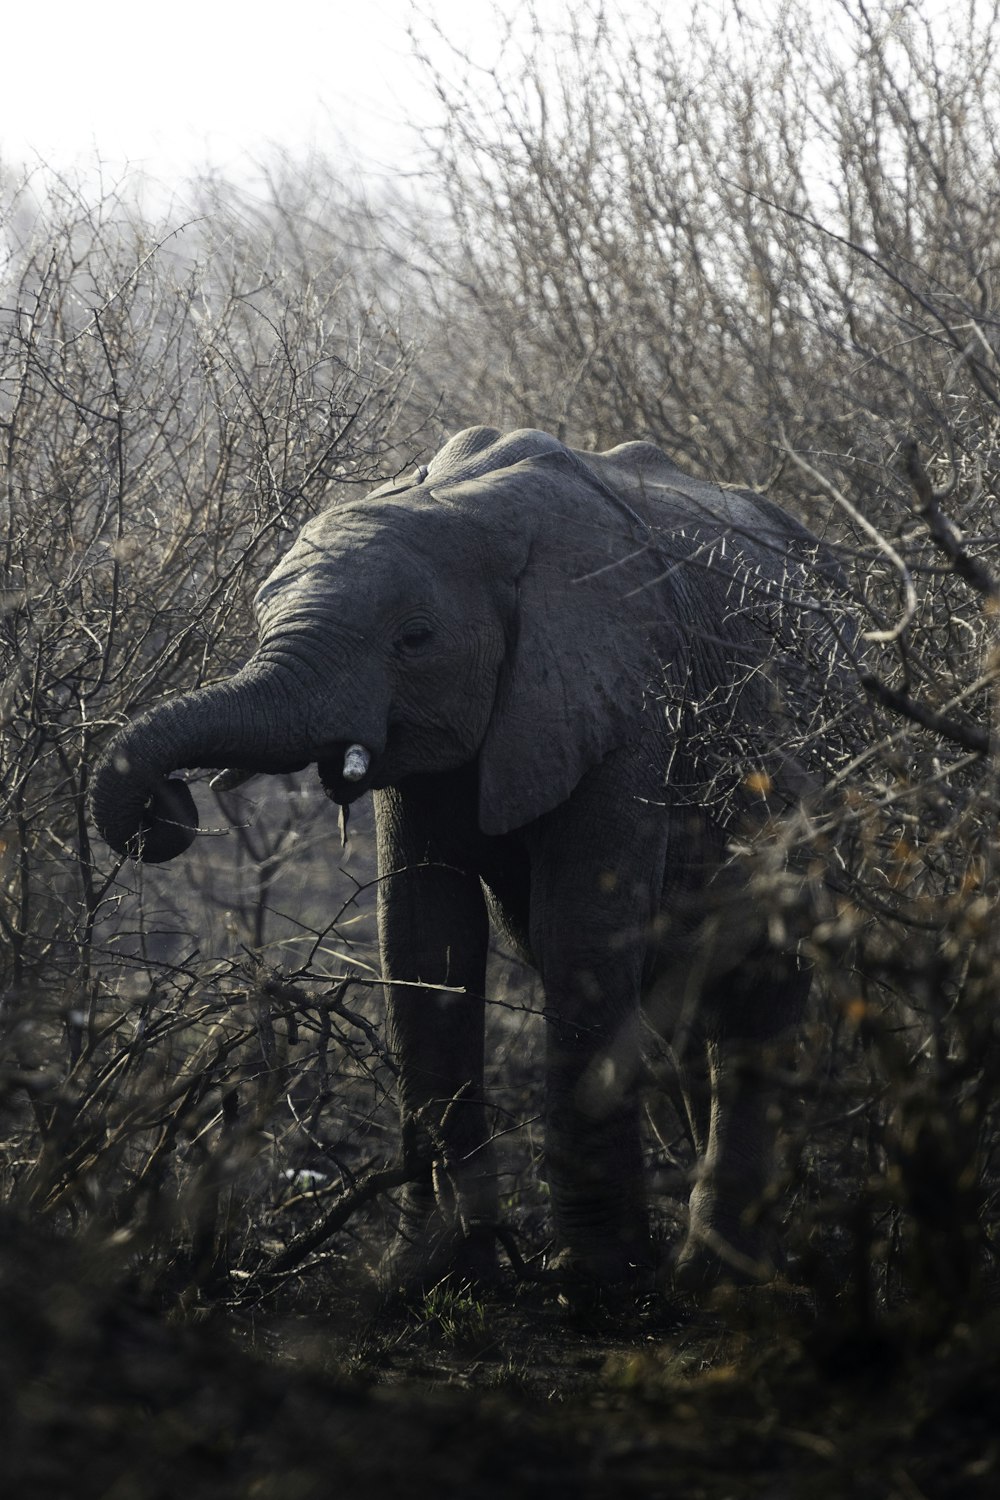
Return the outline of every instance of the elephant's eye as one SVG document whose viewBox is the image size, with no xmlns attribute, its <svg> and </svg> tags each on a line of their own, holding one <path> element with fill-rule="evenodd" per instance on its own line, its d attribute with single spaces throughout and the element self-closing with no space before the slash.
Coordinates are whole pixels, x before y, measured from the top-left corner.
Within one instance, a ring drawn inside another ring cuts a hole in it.
<svg viewBox="0 0 1000 1500">
<path fill-rule="evenodd" d="M 413 620 L 403 626 L 394 643 L 395 649 L 407 653 L 417 651 L 429 643 L 433 634 L 432 628 L 425 620 Z"/>
</svg>

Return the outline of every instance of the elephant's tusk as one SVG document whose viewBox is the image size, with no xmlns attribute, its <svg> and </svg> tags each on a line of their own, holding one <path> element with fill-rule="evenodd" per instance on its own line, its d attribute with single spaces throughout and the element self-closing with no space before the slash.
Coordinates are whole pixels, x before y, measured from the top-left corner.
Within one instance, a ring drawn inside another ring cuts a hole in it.
<svg viewBox="0 0 1000 1500">
<path fill-rule="evenodd" d="M 253 771 L 234 767 L 220 771 L 210 779 L 209 783 L 213 790 L 220 791 L 230 791 L 243 784 L 257 774 Z"/>
<path fill-rule="evenodd" d="M 342 775 L 344 780 L 353 782 L 360 781 L 367 773 L 370 763 L 370 754 L 364 746 L 356 743 L 350 745 L 345 752 Z"/>
</svg>

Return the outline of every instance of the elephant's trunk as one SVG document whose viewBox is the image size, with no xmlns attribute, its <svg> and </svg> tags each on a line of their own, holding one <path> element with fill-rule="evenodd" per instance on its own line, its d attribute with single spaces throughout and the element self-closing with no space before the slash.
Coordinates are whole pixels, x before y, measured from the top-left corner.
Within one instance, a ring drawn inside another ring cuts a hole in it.
<svg viewBox="0 0 1000 1500">
<path fill-rule="evenodd" d="M 172 859 L 190 846 L 198 826 L 197 810 L 186 784 L 170 777 L 178 769 L 238 767 L 249 772 L 282 772 L 300 769 L 316 756 L 316 746 L 310 743 L 308 706 L 294 702 L 295 687 L 258 663 L 251 663 L 232 679 L 168 701 L 141 715 L 114 740 L 94 770 L 91 795 L 94 820 L 106 842 L 119 853 L 154 863 Z"/>
</svg>

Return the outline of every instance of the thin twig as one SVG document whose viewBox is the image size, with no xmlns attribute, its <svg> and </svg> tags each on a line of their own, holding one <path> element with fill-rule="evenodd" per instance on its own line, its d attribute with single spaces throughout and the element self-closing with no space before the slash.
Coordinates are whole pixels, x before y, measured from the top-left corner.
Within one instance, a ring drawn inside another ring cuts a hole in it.
<svg viewBox="0 0 1000 1500">
<path fill-rule="evenodd" d="M 954 571 L 990 602 L 1000 602 L 1000 583 L 983 563 L 971 555 L 964 546 L 962 535 L 958 527 L 940 508 L 940 501 L 944 496 L 933 489 L 927 472 L 920 458 L 917 442 L 913 438 L 904 440 L 900 452 L 900 467 L 912 486 L 916 499 L 915 509 L 926 525 L 932 541 L 948 559 Z"/>
<path fill-rule="evenodd" d="M 783 428 L 779 428 L 779 434 L 784 450 L 796 466 L 826 493 L 874 543 L 888 559 L 899 575 L 903 586 L 905 601 L 903 612 L 895 625 L 885 630 L 863 632 L 863 639 L 876 643 L 895 642 L 903 635 L 915 616 L 918 606 L 917 592 L 908 567 L 902 556 L 882 534 L 827 477 L 813 467 L 791 447 Z"/>
<path fill-rule="evenodd" d="M 877 697 L 882 704 L 891 710 L 974 753 L 988 754 L 990 737 L 987 731 L 978 725 L 957 721 L 912 698 L 906 693 L 889 687 L 872 674 L 863 674 L 860 679 L 863 687 Z"/>
</svg>

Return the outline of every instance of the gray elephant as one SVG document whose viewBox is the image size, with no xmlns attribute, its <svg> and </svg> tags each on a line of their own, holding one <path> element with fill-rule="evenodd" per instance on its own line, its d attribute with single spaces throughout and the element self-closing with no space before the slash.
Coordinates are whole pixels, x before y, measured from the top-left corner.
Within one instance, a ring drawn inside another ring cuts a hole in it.
<svg viewBox="0 0 1000 1500">
<path fill-rule="evenodd" d="M 752 1210 L 769 1182 L 775 1129 L 753 1060 L 800 1019 L 810 979 L 794 955 L 772 949 L 739 850 L 820 784 L 857 732 L 859 698 L 842 580 L 828 550 L 766 497 L 689 478 L 654 445 L 633 441 L 603 454 L 574 452 L 543 432 L 464 430 L 409 481 L 341 501 L 310 523 L 256 594 L 260 647 L 235 677 L 153 707 L 118 735 L 93 774 L 93 818 L 113 849 L 151 862 L 173 858 L 193 840 L 198 819 L 189 788 L 170 773 L 193 767 L 284 773 L 315 762 L 326 793 L 343 806 L 374 792 L 379 869 L 378 917 L 391 1042 L 398 1056 L 402 1134 L 423 1174 L 406 1189 L 393 1266 L 488 1274 L 494 1253 L 495 1182 L 483 1090 L 484 987 L 490 919 L 540 974 L 545 989 L 546 1163 L 562 1267 L 609 1283 L 642 1274 L 650 1260 L 640 1127 L 642 1008 L 672 1046 L 699 1160 L 678 1267 L 690 1282 L 767 1273 L 767 1255 Z M 451 1208 L 435 1190 L 435 1155 L 448 1161 Z"/>
</svg>

